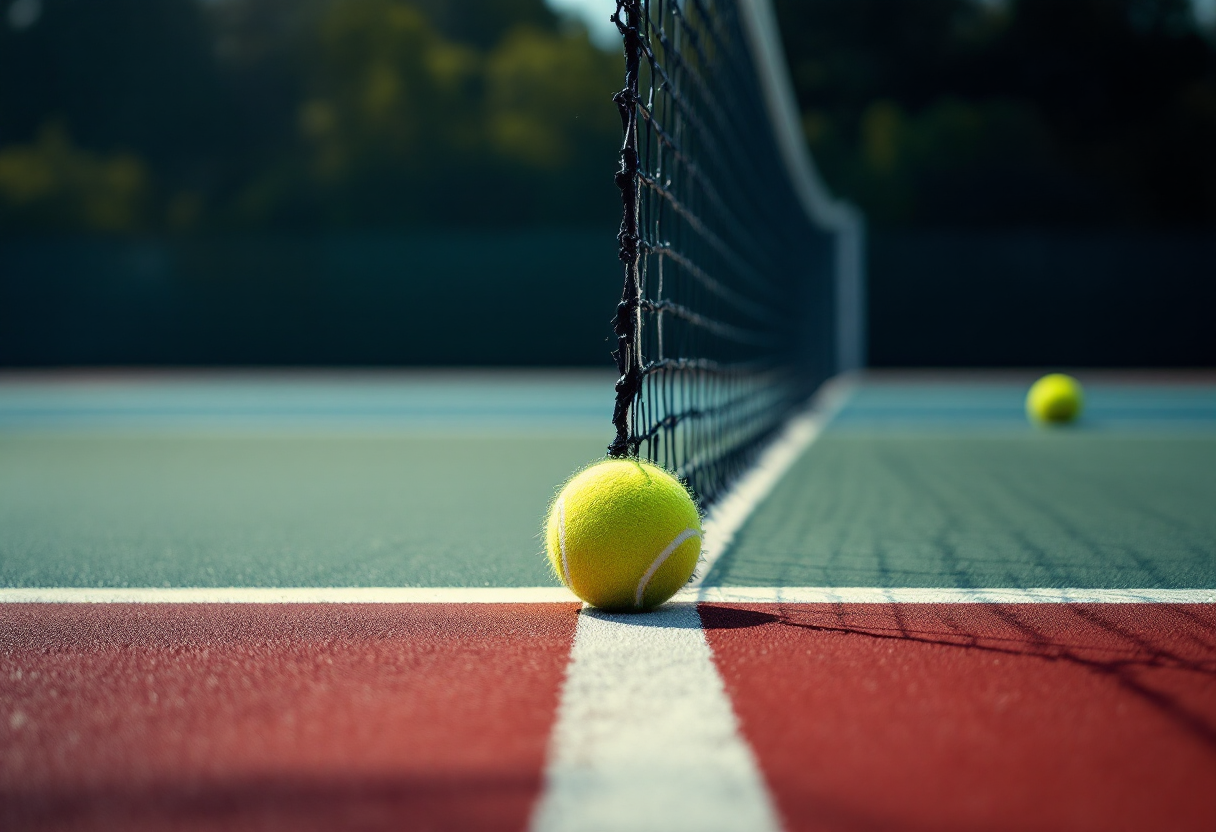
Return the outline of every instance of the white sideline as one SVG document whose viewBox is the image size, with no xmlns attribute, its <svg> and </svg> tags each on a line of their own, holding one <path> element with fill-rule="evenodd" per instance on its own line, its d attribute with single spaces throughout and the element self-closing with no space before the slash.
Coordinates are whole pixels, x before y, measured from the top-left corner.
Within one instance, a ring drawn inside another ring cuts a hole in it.
<svg viewBox="0 0 1216 832">
<path fill-rule="evenodd" d="M 394 588 L 386 587 L 356 588 L 329 587 L 253 588 L 240 587 L 226 588 L 0 588 L 0 603 L 74 603 L 279 604 L 390 604 L 413 603 L 582 603 L 563 587 L 527 587 L 509 588 L 487 587 Z"/>
<path fill-rule="evenodd" d="M 643 830 L 778 830 L 779 824 L 752 754 L 738 732 L 736 720 L 693 604 L 671 604 L 649 614 L 609 614 L 585 608 L 580 615 L 548 761 L 546 788 L 531 824 L 535 832 Z"/>
<path fill-rule="evenodd" d="M 45 604 L 68 603 L 107 604 L 127 603 L 190 604 L 350 604 L 457 603 L 503 604 L 581 603 L 570 591 L 556 587 L 486 588 L 154 588 L 49 588 L 0 588 L 0 604 Z M 1025 604 L 1067 603 L 1076 604 L 1152 603 L 1157 604 L 1216 604 L 1216 589 L 996 588 L 960 589 L 944 588 L 806 587 L 690 587 L 677 593 L 670 606 L 697 603 L 860 603 L 945 604 L 978 603 Z"/>
<path fill-rule="evenodd" d="M 1099 604 L 1197 604 L 1216 603 L 1216 589 L 1167 589 L 1145 588 L 1112 589 L 1070 588 L 983 588 L 967 589 L 945 588 L 814 587 L 711 587 L 695 591 L 687 590 L 676 596 L 676 600 L 727 603 L 846 604 Z"/>
</svg>

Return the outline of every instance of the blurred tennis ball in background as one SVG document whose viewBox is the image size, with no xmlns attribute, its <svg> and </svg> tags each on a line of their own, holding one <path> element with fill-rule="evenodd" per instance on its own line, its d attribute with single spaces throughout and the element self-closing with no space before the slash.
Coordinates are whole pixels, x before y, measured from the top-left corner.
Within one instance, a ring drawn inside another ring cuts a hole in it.
<svg viewBox="0 0 1216 832">
<path fill-rule="evenodd" d="M 1030 389 L 1026 401 L 1026 412 L 1031 421 L 1042 424 L 1066 424 L 1075 420 L 1081 413 L 1084 401 L 1081 385 L 1073 378 L 1067 375 L 1057 373 L 1044 376 L 1034 383 Z"/>
<path fill-rule="evenodd" d="M 610 459 L 581 470 L 566 483 L 550 507 L 545 529 L 548 558 L 556 574 L 576 595 L 593 606 L 608 610 L 647 610 L 661 605 L 690 580 L 700 556 L 702 528 L 698 509 L 686 488 L 672 475 L 656 465 L 632 459 Z"/>
</svg>

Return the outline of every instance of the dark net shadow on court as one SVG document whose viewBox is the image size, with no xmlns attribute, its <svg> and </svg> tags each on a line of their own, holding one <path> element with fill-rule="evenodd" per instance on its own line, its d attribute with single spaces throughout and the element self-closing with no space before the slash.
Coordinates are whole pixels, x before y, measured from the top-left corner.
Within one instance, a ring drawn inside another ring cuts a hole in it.
<svg viewBox="0 0 1216 832">
<path fill-rule="evenodd" d="M 771 641 L 778 653 L 789 641 L 780 631 L 793 630 L 869 642 L 889 642 L 892 648 L 919 645 L 950 651 L 1060 663 L 1077 668 L 1143 703 L 1216 755 L 1216 614 L 1206 605 L 1120 604 L 829 604 L 765 605 L 762 609 L 702 603 L 700 616 L 707 631 L 765 628 L 758 637 Z"/>
</svg>

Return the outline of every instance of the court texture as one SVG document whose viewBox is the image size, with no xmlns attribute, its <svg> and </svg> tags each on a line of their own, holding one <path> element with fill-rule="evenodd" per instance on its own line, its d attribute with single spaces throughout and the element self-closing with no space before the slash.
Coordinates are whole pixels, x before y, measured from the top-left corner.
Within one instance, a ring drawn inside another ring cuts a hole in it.
<svg viewBox="0 0 1216 832">
<path fill-rule="evenodd" d="M 539 532 L 548 501 L 571 471 L 601 456 L 611 435 L 612 375 L 465 371 L 393 373 L 11 373 L 0 377 L 0 829 L 804 830 L 1216 830 L 1216 376 L 1080 374 L 1089 402 L 1080 424 L 1046 431 L 1026 423 L 1022 400 L 1033 375 L 861 374 L 832 380 L 709 514 L 699 578 L 654 614 L 611 615 L 584 608 L 549 573 Z"/>
</svg>

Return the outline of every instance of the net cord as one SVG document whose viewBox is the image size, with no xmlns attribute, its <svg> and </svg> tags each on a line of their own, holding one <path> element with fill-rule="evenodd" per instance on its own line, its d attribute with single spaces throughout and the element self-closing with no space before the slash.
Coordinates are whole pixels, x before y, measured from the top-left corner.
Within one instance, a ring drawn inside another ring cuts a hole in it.
<svg viewBox="0 0 1216 832">
<path fill-rule="evenodd" d="M 804 210 L 815 223 L 836 232 L 835 262 L 837 343 L 837 371 L 842 372 L 860 369 L 865 363 L 865 227 L 863 215 L 852 204 L 832 198 L 824 185 L 804 140 L 793 88 L 788 74 L 775 14 L 770 0 L 737 0 L 744 28 L 759 77 L 765 105 L 771 120 L 783 160 Z"/>
</svg>

